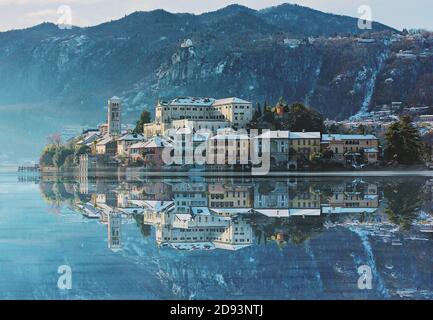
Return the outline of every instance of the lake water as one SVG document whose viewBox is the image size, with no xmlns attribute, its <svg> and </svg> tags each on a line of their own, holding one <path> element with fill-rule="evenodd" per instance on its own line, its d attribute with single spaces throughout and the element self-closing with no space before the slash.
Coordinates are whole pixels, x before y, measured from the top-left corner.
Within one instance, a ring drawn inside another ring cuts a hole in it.
<svg viewBox="0 0 433 320">
<path fill-rule="evenodd" d="M 0 299 L 433 299 L 433 234 L 432 181 L 425 177 L 313 177 L 271 178 L 159 178 L 133 177 L 90 179 L 49 179 L 4 172 L 0 175 Z"/>
</svg>

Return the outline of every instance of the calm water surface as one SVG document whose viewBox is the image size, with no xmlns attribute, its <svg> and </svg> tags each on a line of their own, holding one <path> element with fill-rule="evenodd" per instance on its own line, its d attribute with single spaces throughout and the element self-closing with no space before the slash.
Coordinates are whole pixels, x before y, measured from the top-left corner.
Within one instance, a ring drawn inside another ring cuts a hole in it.
<svg viewBox="0 0 433 320">
<path fill-rule="evenodd" d="M 354 177 L 316 178 L 175 178 L 49 179 L 4 172 L 0 174 L 0 299 L 415 299 L 433 299 L 433 211 L 431 199 L 433 181 L 422 177 L 358 178 Z M 70 266 L 72 273 L 72 288 L 64 291 L 58 287 L 58 268 L 63 265 Z M 371 278 L 363 279 L 358 272 L 360 267 L 371 271 Z M 371 279 L 371 289 L 365 289 L 365 284 Z"/>
</svg>

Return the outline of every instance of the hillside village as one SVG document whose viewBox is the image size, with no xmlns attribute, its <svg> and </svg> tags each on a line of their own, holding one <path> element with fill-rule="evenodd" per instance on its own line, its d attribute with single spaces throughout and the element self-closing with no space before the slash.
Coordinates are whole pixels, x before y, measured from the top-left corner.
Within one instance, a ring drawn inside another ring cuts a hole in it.
<svg viewBox="0 0 433 320">
<path fill-rule="evenodd" d="M 114 167 L 141 167 L 162 170 L 186 170 L 199 168 L 205 170 L 249 170 L 254 165 L 252 161 L 253 151 L 262 157 L 269 156 L 270 167 L 274 170 L 302 170 L 319 168 L 324 163 L 340 168 L 350 168 L 361 169 L 367 166 L 377 166 L 381 158 L 381 148 L 378 137 L 371 134 L 345 134 L 303 130 L 298 132 L 286 130 L 256 130 L 257 134 L 253 136 L 251 124 L 258 115 L 251 102 L 235 97 L 222 99 L 182 97 L 169 101 L 158 101 L 155 110 L 155 121 L 143 124 L 142 133 L 122 130 L 122 100 L 113 96 L 108 102 L 107 122 L 100 125 L 96 128 L 83 131 L 80 135 L 67 142 L 71 147 L 70 151 L 63 154 L 63 164 L 59 165 L 59 156 L 55 157 L 47 148 L 41 159 L 42 172 L 56 172 L 60 169 L 77 169 L 82 174 Z M 168 149 L 173 157 L 173 163 L 167 164 L 163 162 L 163 152 Z M 202 163 L 196 163 L 194 158 L 188 159 L 188 155 L 197 155 L 198 152 L 203 158 Z"/>
</svg>

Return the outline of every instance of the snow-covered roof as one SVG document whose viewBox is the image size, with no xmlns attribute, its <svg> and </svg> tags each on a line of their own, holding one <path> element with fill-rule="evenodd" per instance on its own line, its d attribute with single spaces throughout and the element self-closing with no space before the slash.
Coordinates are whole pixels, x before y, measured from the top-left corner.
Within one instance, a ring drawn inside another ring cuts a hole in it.
<svg viewBox="0 0 433 320">
<path fill-rule="evenodd" d="M 279 217 L 277 218 L 284 217 L 288 217 L 290 216 L 290 212 L 289 209 L 255 209 L 255 211 L 268 217 Z"/>
<path fill-rule="evenodd" d="M 171 147 L 174 145 L 168 139 L 158 136 L 156 136 L 147 141 L 141 142 L 136 143 L 130 146 L 128 149 L 137 149 L 154 148 Z"/>
<path fill-rule="evenodd" d="M 194 133 L 193 132 L 193 130 L 189 127 L 181 127 L 183 128 L 179 128 L 176 130 L 176 134 L 182 134 L 186 135 Z"/>
<path fill-rule="evenodd" d="M 140 142 L 133 144 L 132 145 L 127 148 L 129 149 L 143 149 L 145 144 L 145 142 L 141 141 L 143 142 Z"/>
<path fill-rule="evenodd" d="M 191 221 L 192 219 L 192 215 L 190 214 L 177 214 L 175 215 L 178 220 L 185 221 Z"/>
<path fill-rule="evenodd" d="M 233 104 L 251 104 L 251 102 L 235 97 L 229 97 L 231 98 L 227 98 L 219 99 L 215 100 L 214 104 L 212 105 L 216 105 Z"/>
<path fill-rule="evenodd" d="M 112 207 L 104 203 L 97 203 L 98 208 L 102 209 L 102 211 L 103 211 L 107 214 L 109 214 L 114 211 L 114 207 Z"/>
<path fill-rule="evenodd" d="M 222 213 L 229 214 L 243 214 L 250 213 L 252 209 L 250 208 L 210 208 L 210 210 L 218 214 Z"/>
<path fill-rule="evenodd" d="M 119 138 L 117 139 L 120 141 L 141 141 L 145 138 L 140 134 L 126 133 L 128 134 L 125 134 Z"/>
<path fill-rule="evenodd" d="M 129 207 L 127 208 L 118 208 L 118 210 L 128 215 L 133 214 L 141 214 L 143 213 L 143 209 L 138 207 Z"/>
<path fill-rule="evenodd" d="M 81 140 L 77 142 L 77 145 L 83 145 L 81 144 L 88 145 L 92 143 L 99 138 L 99 132 L 98 132 L 91 131 L 85 134 L 84 134 Z"/>
<path fill-rule="evenodd" d="M 114 139 L 112 136 L 105 136 L 102 138 L 97 143 L 98 146 L 105 145 L 115 140 Z"/>
<path fill-rule="evenodd" d="M 144 200 L 129 200 L 129 203 L 142 207 L 148 210 L 156 212 L 160 212 L 167 208 L 168 208 L 174 204 L 174 201 L 164 201 Z"/>
<path fill-rule="evenodd" d="M 198 133 L 194 134 L 193 138 L 193 142 L 202 142 L 206 141 L 210 138 L 211 134 L 210 132 L 205 132 L 207 133 Z"/>
<path fill-rule="evenodd" d="M 215 99 L 211 98 L 190 97 L 178 97 L 169 102 L 169 105 L 174 106 L 210 106 L 214 103 Z"/>
<path fill-rule="evenodd" d="M 377 208 L 356 208 L 336 207 L 323 207 L 322 210 L 323 213 L 326 214 L 344 213 L 348 214 L 353 213 L 375 213 L 377 210 Z"/>
<path fill-rule="evenodd" d="M 192 211 L 194 215 L 211 215 L 211 214 L 208 207 L 191 207 L 191 211 Z"/>
<path fill-rule="evenodd" d="M 356 134 L 352 135 L 334 134 L 323 134 L 322 137 L 322 141 L 330 141 L 349 140 L 377 140 L 377 137 L 373 135 L 364 135 Z"/>
<path fill-rule="evenodd" d="M 250 139 L 248 135 L 249 134 L 242 133 L 238 133 L 234 131 L 230 132 L 219 131 L 218 134 L 210 138 L 210 140 L 248 140 Z"/>
<path fill-rule="evenodd" d="M 320 139 L 321 137 L 321 133 L 319 132 L 290 132 L 290 139 Z"/>
<path fill-rule="evenodd" d="M 321 210 L 319 209 L 255 209 L 255 211 L 268 217 L 282 218 L 286 217 L 297 216 L 320 216 L 321 214 Z"/>
<path fill-rule="evenodd" d="M 144 202 L 144 204 L 146 208 L 154 211 L 157 212 L 163 211 L 165 209 L 173 205 L 174 203 L 174 201 L 158 201 L 148 200 Z"/>
<path fill-rule="evenodd" d="M 190 251 L 195 250 L 211 250 L 215 249 L 215 247 L 212 242 L 206 241 L 202 242 L 185 242 L 171 243 L 167 243 L 173 248 L 179 250 L 186 250 Z"/>
<path fill-rule="evenodd" d="M 248 247 L 249 247 L 253 244 L 232 244 L 230 243 L 216 242 L 217 241 L 213 242 L 215 248 L 217 249 L 221 249 L 234 251 Z"/>
<path fill-rule="evenodd" d="M 233 97 L 220 99 L 216 99 L 207 97 L 178 97 L 167 103 L 168 105 L 173 106 L 201 106 L 205 107 L 222 105 L 229 104 L 251 104 L 251 102 L 239 98 Z"/>
<path fill-rule="evenodd" d="M 90 218 L 95 217 L 100 217 L 100 211 L 91 204 L 88 203 L 83 205 L 83 210 L 85 215 Z"/>
<path fill-rule="evenodd" d="M 167 147 L 171 147 L 173 146 L 172 142 L 167 139 L 160 136 L 156 136 L 145 142 L 144 147 L 147 148 L 156 148 Z"/>
<path fill-rule="evenodd" d="M 321 214 L 321 210 L 319 209 L 290 209 L 290 215 L 293 216 L 320 216 Z"/>
<path fill-rule="evenodd" d="M 264 133 L 254 138 L 272 139 L 289 139 L 290 133 L 290 131 L 268 131 Z"/>
</svg>

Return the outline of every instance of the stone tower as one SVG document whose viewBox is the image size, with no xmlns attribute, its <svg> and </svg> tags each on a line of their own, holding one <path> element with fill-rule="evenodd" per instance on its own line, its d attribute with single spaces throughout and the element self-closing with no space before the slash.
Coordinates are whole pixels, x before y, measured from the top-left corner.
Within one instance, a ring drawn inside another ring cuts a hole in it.
<svg viewBox="0 0 433 320">
<path fill-rule="evenodd" d="M 108 246 L 111 250 L 116 251 L 120 250 L 122 248 L 121 237 L 121 214 L 113 212 L 108 213 Z"/>
<path fill-rule="evenodd" d="M 108 100 L 108 132 L 110 136 L 119 136 L 121 133 L 121 99 L 115 96 Z"/>
</svg>

